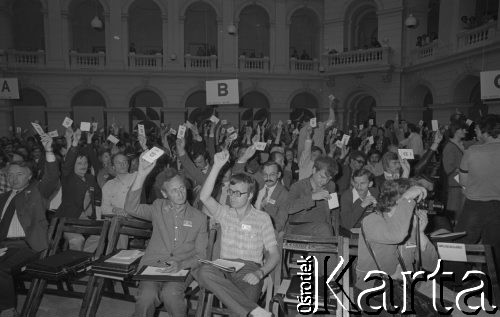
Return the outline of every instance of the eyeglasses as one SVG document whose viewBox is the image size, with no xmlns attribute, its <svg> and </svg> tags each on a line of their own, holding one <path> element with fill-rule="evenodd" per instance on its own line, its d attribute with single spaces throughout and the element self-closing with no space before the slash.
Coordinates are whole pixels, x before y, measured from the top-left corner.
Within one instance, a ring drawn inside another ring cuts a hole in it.
<svg viewBox="0 0 500 317">
<path fill-rule="evenodd" d="M 249 192 L 244 192 L 234 191 L 230 189 L 228 189 L 227 192 L 228 195 L 231 196 L 238 198 L 242 196 L 241 195 L 247 194 Z"/>
<path fill-rule="evenodd" d="M 266 178 L 275 177 L 279 174 L 277 173 L 272 173 L 270 174 L 263 174 L 263 177 L 268 177 Z"/>
<path fill-rule="evenodd" d="M 355 161 L 361 164 L 365 164 L 365 161 L 360 159 L 356 160 Z"/>
</svg>

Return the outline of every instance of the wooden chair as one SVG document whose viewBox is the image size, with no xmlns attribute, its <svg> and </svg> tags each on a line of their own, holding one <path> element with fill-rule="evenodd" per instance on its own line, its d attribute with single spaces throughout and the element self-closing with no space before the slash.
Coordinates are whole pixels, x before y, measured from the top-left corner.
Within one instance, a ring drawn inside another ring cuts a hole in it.
<svg viewBox="0 0 500 317">
<path fill-rule="evenodd" d="M 59 245 L 64 238 L 64 233 L 76 233 L 84 235 L 98 235 L 100 236 L 96 250 L 92 255 L 93 259 L 97 259 L 103 254 L 109 226 L 109 222 L 105 221 L 65 218 L 60 218 L 54 238 L 50 241 L 46 260 L 56 254 L 59 249 Z M 26 299 L 24 303 L 21 315 L 27 317 L 35 316 L 46 288 L 47 282 L 51 279 L 42 274 L 31 273 L 32 279 L 31 286 Z M 80 277 L 85 273 L 85 269 L 79 272 L 72 272 L 70 269 L 60 276 L 54 279 L 56 282 L 73 279 Z M 74 297 L 75 295 L 70 288 L 67 293 L 72 293 Z M 69 251 L 61 251 L 63 253 Z"/>
<path fill-rule="evenodd" d="M 151 238 L 152 232 L 152 223 L 150 222 L 121 217 L 118 216 L 111 219 L 110 238 L 107 245 L 106 251 L 106 255 L 110 254 L 117 250 L 117 246 L 120 235 L 125 235 L 136 238 L 147 240 Z M 86 289 L 79 315 L 80 317 L 95 316 L 102 298 L 104 286 L 106 281 L 111 281 L 114 279 L 97 276 L 91 273 Z M 111 297 L 117 298 L 130 301 L 135 301 L 134 297 L 131 295 L 127 286 L 127 282 L 131 283 L 131 280 L 125 278 L 122 282 L 123 294 L 115 293 L 113 283 L 109 283 L 113 289 L 107 295 Z"/>
</svg>

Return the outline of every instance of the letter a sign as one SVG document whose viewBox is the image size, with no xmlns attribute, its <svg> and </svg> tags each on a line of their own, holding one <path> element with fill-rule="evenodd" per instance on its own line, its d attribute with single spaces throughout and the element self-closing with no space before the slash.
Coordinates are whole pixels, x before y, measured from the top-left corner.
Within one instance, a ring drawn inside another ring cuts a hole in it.
<svg viewBox="0 0 500 317">
<path fill-rule="evenodd" d="M 239 104 L 238 79 L 232 79 L 228 80 L 206 81 L 206 98 L 207 96 L 206 105 L 223 104 Z"/>
<path fill-rule="evenodd" d="M 19 99 L 18 79 L 16 78 L 0 78 L 0 99 Z"/>
</svg>

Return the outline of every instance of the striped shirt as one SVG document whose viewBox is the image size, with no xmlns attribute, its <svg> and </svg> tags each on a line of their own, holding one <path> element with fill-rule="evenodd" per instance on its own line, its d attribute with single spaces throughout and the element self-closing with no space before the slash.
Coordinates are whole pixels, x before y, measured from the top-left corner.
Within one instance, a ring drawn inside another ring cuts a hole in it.
<svg viewBox="0 0 500 317">
<path fill-rule="evenodd" d="M 221 258 L 228 259 L 240 259 L 262 264 L 264 247 L 267 251 L 272 247 L 277 245 L 275 234 L 270 216 L 265 212 L 257 210 L 252 206 L 250 210 L 240 222 L 236 209 L 226 205 L 219 205 L 218 209 L 211 214 L 221 225 L 222 232 L 221 245 Z"/>
</svg>

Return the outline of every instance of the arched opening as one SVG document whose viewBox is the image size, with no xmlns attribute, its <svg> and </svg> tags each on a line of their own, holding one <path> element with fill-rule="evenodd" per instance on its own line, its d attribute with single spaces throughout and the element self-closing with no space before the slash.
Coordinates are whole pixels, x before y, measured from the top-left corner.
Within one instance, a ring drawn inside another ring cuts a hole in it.
<svg viewBox="0 0 500 317">
<path fill-rule="evenodd" d="M 295 11 L 291 17 L 290 32 L 290 45 L 289 49 L 290 53 L 290 57 L 303 60 L 307 60 L 314 59 L 319 57 L 320 27 L 320 23 L 318 17 L 311 9 L 303 8 Z"/>
<path fill-rule="evenodd" d="M 69 10 L 69 15 L 68 19 L 70 26 L 71 46 L 71 50 L 81 53 L 97 53 L 106 51 L 105 44 L 105 27 L 98 29 L 96 29 L 91 26 L 91 22 L 96 15 L 104 24 L 104 8 L 98 0 L 87 1 L 83 0 L 74 0 L 71 4 Z"/>
<path fill-rule="evenodd" d="M 71 105 L 73 113 L 73 119 L 78 126 L 78 122 L 88 122 L 95 121 L 99 122 L 101 127 L 106 125 L 106 118 L 104 110 L 106 106 L 106 103 L 102 95 L 98 92 L 92 89 L 85 89 L 75 94 L 71 100 Z"/>
<path fill-rule="evenodd" d="M 21 51 L 30 51 L 45 50 L 44 20 L 42 12 L 42 6 L 39 0 L 15 0 L 12 10 L 13 16 L 12 22 L 13 24 L 12 28 L 13 32 L 14 49 Z"/>
<path fill-rule="evenodd" d="M 193 56 L 206 56 L 217 55 L 217 15 L 213 7 L 207 3 L 199 1 L 194 3 L 189 6 L 185 13 L 184 36 L 184 53 Z"/>
<path fill-rule="evenodd" d="M 129 104 L 130 109 L 129 114 L 129 127 L 131 132 L 135 128 L 137 124 L 144 124 L 147 131 L 153 127 L 159 127 L 161 123 L 162 119 L 162 114 L 161 109 L 163 106 L 163 102 L 160 96 L 156 92 L 149 90 L 142 90 L 135 93 L 131 98 Z"/>
<path fill-rule="evenodd" d="M 208 119 L 212 115 L 214 110 L 213 106 L 206 106 L 206 92 L 203 90 L 198 90 L 189 95 L 185 102 L 186 112 L 186 118 L 189 122 L 193 123 L 197 122 L 198 123 L 202 122 Z"/>
<path fill-rule="evenodd" d="M 268 98 L 262 93 L 257 91 L 252 91 L 247 93 L 241 98 L 239 106 L 240 106 L 240 125 L 252 125 L 256 122 L 262 121 L 266 119 L 270 120 L 270 115 L 269 110 L 270 106 Z"/>
<path fill-rule="evenodd" d="M 155 2 L 151 0 L 136 0 L 130 5 L 128 13 L 129 47 L 129 52 L 148 55 L 163 54 L 162 35 L 162 23 L 161 10 Z"/>
<path fill-rule="evenodd" d="M 24 131 L 24 129 L 31 129 L 31 122 L 40 121 L 42 127 L 47 124 L 46 111 L 46 101 L 42 94 L 34 89 L 28 88 L 24 88 L 20 90 L 20 99 L 14 101 L 13 113 L 14 117 L 14 122 L 16 127 L 22 127 Z"/>
<path fill-rule="evenodd" d="M 290 120 L 296 122 L 300 122 L 309 121 L 311 118 L 316 117 L 316 110 L 319 104 L 316 97 L 310 93 L 306 92 L 301 92 L 294 96 L 290 104 L 290 108 L 293 110 L 290 114 Z"/>
<path fill-rule="evenodd" d="M 377 5 L 372 1 L 360 1 L 353 4 L 347 11 L 347 16 L 345 21 L 344 48 L 349 50 L 353 50 L 373 48 L 381 46 L 378 40 L 378 26 Z"/>
<path fill-rule="evenodd" d="M 433 104 L 433 96 L 431 91 L 426 85 L 418 84 L 413 90 L 411 97 L 412 102 L 414 102 L 413 106 L 417 107 L 422 109 L 422 113 L 421 117 L 413 118 L 411 119 L 415 120 L 422 120 L 430 126 L 430 123 L 432 119 L 432 110 L 429 106 Z"/>
<path fill-rule="evenodd" d="M 373 119 L 373 122 L 376 122 L 376 114 L 375 110 L 376 106 L 376 101 L 374 97 L 365 92 L 360 92 L 355 94 L 349 99 L 348 99 L 346 115 L 349 117 L 347 121 L 349 126 L 353 125 L 357 126 L 361 124 L 367 126 L 369 119 Z"/>
<path fill-rule="evenodd" d="M 261 58 L 270 56 L 270 27 L 269 16 L 265 9 L 257 5 L 249 5 L 242 10 L 239 16 L 238 33 L 238 51 L 240 56 L 245 56 L 251 58 Z"/>
</svg>

